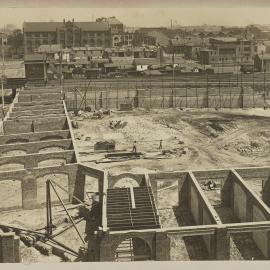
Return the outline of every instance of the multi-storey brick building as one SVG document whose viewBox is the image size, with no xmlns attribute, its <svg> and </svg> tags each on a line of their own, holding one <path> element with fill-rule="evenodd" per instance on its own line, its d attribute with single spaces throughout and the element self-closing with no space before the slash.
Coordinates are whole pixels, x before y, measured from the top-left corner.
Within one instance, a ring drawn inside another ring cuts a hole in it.
<svg viewBox="0 0 270 270">
<path fill-rule="evenodd" d="M 223 65 L 235 65 L 235 64 L 239 65 L 251 63 L 254 61 L 255 49 L 254 43 L 252 40 L 248 40 L 233 38 L 210 38 L 209 41 L 210 45 L 208 49 L 200 50 L 200 63 L 206 65 L 210 65 L 208 64 L 214 65 L 218 64 Z"/>
<path fill-rule="evenodd" d="M 124 27 L 123 23 L 119 21 L 116 17 L 111 17 L 105 18 L 107 17 L 101 17 L 103 18 L 99 18 L 95 21 L 99 22 L 106 23 L 109 27 L 111 31 L 111 41 L 112 47 L 116 47 L 121 46 L 123 41 Z"/>
<path fill-rule="evenodd" d="M 24 50 L 25 54 L 30 54 L 36 52 L 40 45 L 46 44 L 61 44 L 63 48 L 80 47 L 87 45 L 91 47 L 111 47 L 111 32 L 110 28 L 108 24 L 103 22 L 81 22 L 67 21 L 63 20 L 63 22 L 26 22 L 23 24 L 24 42 Z"/>
</svg>

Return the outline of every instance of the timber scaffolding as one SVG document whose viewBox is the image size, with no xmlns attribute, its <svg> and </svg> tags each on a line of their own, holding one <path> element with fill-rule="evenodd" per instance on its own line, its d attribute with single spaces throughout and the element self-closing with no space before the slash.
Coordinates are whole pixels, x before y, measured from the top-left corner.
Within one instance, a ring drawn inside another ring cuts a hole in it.
<svg viewBox="0 0 270 270">
<path fill-rule="evenodd" d="M 253 245 L 252 256 L 243 256 L 247 259 L 270 259 L 270 167 L 246 168 L 226 170 L 182 171 L 137 174 L 125 173 L 117 175 L 109 175 L 108 172 L 81 164 L 79 158 L 70 121 L 61 89 L 53 88 L 32 88 L 19 91 L 16 96 L 3 122 L 3 130 L 4 134 L 0 136 L 0 152 L 8 156 L 0 158 L 0 181 L 6 185 L 15 181 L 20 183 L 20 188 L 8 196 L 17 197 L 21 195 L 20 205 L 11 205 L 6 201 L 0 201 L 0 210 L 17 209 L 35 209 L 44 205 L 38 200 L 41 189 L 45 189 L 47 181 L 44 177 L 50 179 L 50 175 L 66 174 L 68 178 L 66 191 L 69 195 L 67 201 L 75 203 L 85 200 L 85 191 L 86 177 L 89 176 L 97 180 L 98 186 L 100 218 L 96 219 L 97 225 L 95 231 L 88 231 L 85 255 L 85 261 L 114 261 L 119 246 L 128 239 L 136 238 L 144 240 L 150 251 L 149 256 L 133 256 L 136 251 L 136 241 L 131 243 L 133 258 L 148 258 L 152 260 L 172 260 L 173 238 L 177 236 L 183 239 L 195 239 L 193 246 L 200 246 L 204 255 L 200 259 L 225 260 L 232 258 L 232 251 L 231 241 L 235 236 L 244 234 Z M 168 190 L 172 181 L 176 183 L 177 202 L 176 206 L 179 213 L 177 220 L 178 225 L 164 224 L 164 219 L 160 205 L 162 190 Z M 212 202 L 208 195 L 210 191 L 203 188 L 205 181 L 214 181 L 218 188 L 218 206 Z M 128 179 L 137 182 L 137 187 L 126 189 L 116 188 L 117 181 Z M 258 196 L 249 183 L 255 180 L 261 181 L 261 190 Z M 61 159 L 61 164 L 45 165 L 41 162 L 50 159 Z M 15 163 L 21 164 L 24 168 L 11 170 L 4 166 Z M 40 149 L 59 147 L 64 150 L 39 153 Z M 25 151 L 24 155 L 11 154 L 16 150 Z M 86 221 L 90 221 L 90 211 L 86 211 Z M 159 186 L 165 183 L 165 188 L 160 190 Z M 59 185 L 60 179 L 56 178 L 55 183 Z M 229 217 L 224 215 L 224 211 L 230 213 Z M 195 255 L 189 259 L 199 259 Z M 187 245 L 193 241 L 185 241 Z M 184 250 L 176 250 L 179 254 Z"/>
</svg>

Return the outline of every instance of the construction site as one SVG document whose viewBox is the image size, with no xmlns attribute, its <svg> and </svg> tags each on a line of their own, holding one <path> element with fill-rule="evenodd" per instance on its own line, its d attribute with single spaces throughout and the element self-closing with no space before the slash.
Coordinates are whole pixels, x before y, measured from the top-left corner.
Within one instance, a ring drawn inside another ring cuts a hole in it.
<svg viewBox="0 0 270 270">
<path fill-rule="evenodd" d="M 125 86 L 113 91 L 98 90 L 103 88 L 89 84 L 84 87 L 45 86 L 41 87 L 27 86 L 17 90 L 14 98 L 2 122 L 2 133 L 0 143 L 0 263 L 21 262 L 71 262 L 140 261 L 239 260 L 270 260 L 270 170 L 269 163 L 270 143 L 269 139 L 270 113 L 268 106 L 268 85 L 258 85 L 256 90 L 252 85 L 227 87 L 213 84 L 211 89 L 205 86 L 188 89 L 181 87 L 176 90 L 170 86 L 160 89 L 155 85 L 147 89 L 138 87 L 124 91 Z"/>
</svg>

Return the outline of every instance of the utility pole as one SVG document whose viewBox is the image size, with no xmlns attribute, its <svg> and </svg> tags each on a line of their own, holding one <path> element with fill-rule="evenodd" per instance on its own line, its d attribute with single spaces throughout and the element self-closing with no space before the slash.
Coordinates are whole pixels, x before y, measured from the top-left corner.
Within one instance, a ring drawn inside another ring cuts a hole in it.
<svg viewBox="0 0 270 270">
<path fill-rule="evenodd" d="M 6 38 L 4 36 L 4 32 L 2 32 L 1 34 L 2 38 L 1 36 L 2 42 L 1 46 L 2 56 L 2 76 L 1 80 L 2 96 L 2 110 L 4 110 L 5 103 L 4 98 L 4 85 L 5 69 L 5 51 L 4 51 L 6 43 Z"/>
<path fill-rule="evenodd" d="M 175 63 L 175 57 L 174 46 L 173 48 L 172 63 L 172 73 L 173 87 L 173 94 L 175 97 L 175 67 L 174 69 Z M 175 102 L 176 104 L 176 99 Z"/>
</svg>

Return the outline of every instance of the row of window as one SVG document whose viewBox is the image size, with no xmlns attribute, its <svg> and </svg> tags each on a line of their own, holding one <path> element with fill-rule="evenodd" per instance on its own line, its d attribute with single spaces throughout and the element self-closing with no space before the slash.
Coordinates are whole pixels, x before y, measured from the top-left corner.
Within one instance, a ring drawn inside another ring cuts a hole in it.
<svg viewBox="0 0 270 270">
<path fill-rule="evenodd" d="M 235 63 L 236 59 L 237 61 L 236 57 L 226 58 L 226 57 L 224 58 L 211 58 L 212 63 L 213 62 L 218 61 L 224 62 L 229 61 L 234 61 Z M 251 59 L 248 57 L 244 57 L 240 59 L 237 60 L 241 61 L 248 61 Z"/>
<path fill-rule="evenodd" d="M 52 37 L 52 36 L 56 37 L 57 34 L 55 33 L 48 33 L 44 32 L 46 33 L 26 33 L 26 37 L 31 38 L 43 38 Z M 100 37 L 108 35 L 107 33 L 101 32 L 83 32 L 82 35 L 84 37 L 96 37 L 94 36 Z M 73 32 L 76 35 L 80 35 L 80 32 L 77 31 L 67 32 L 70 33 L 73 35 Z M 65 35 L 66 32 L 64 31 L 60 31 L 59 33 L 60 37 L 61 35 Z"/>
<path fill-rule="evenodd" d="M 90 40 L 83 40 L 82 42 L 79 40 L 75 40 L 74 42 L 74 46 L 83 46 L 87 45 L 91 47 L 103 47 L 101 46 L 109 47 L 111 43 L 108 39 L 103 41 L 102 39 L 98 39 L 96 40 L 92 39 Z M 40 46 L 41 45 L 55 44 L 55 42 L 50 42 L 47 40 L 28 40 L 26 44 L 26 47 L 29 48 L 36 48 Z M 60 44 L 62 44 L 66 46 L 72 45 L 73 47 L 73 41 L 71 40 L 69 40 L 68 44 L 66 44 L 65 39 L 60 39 Z"/>
</svg>

